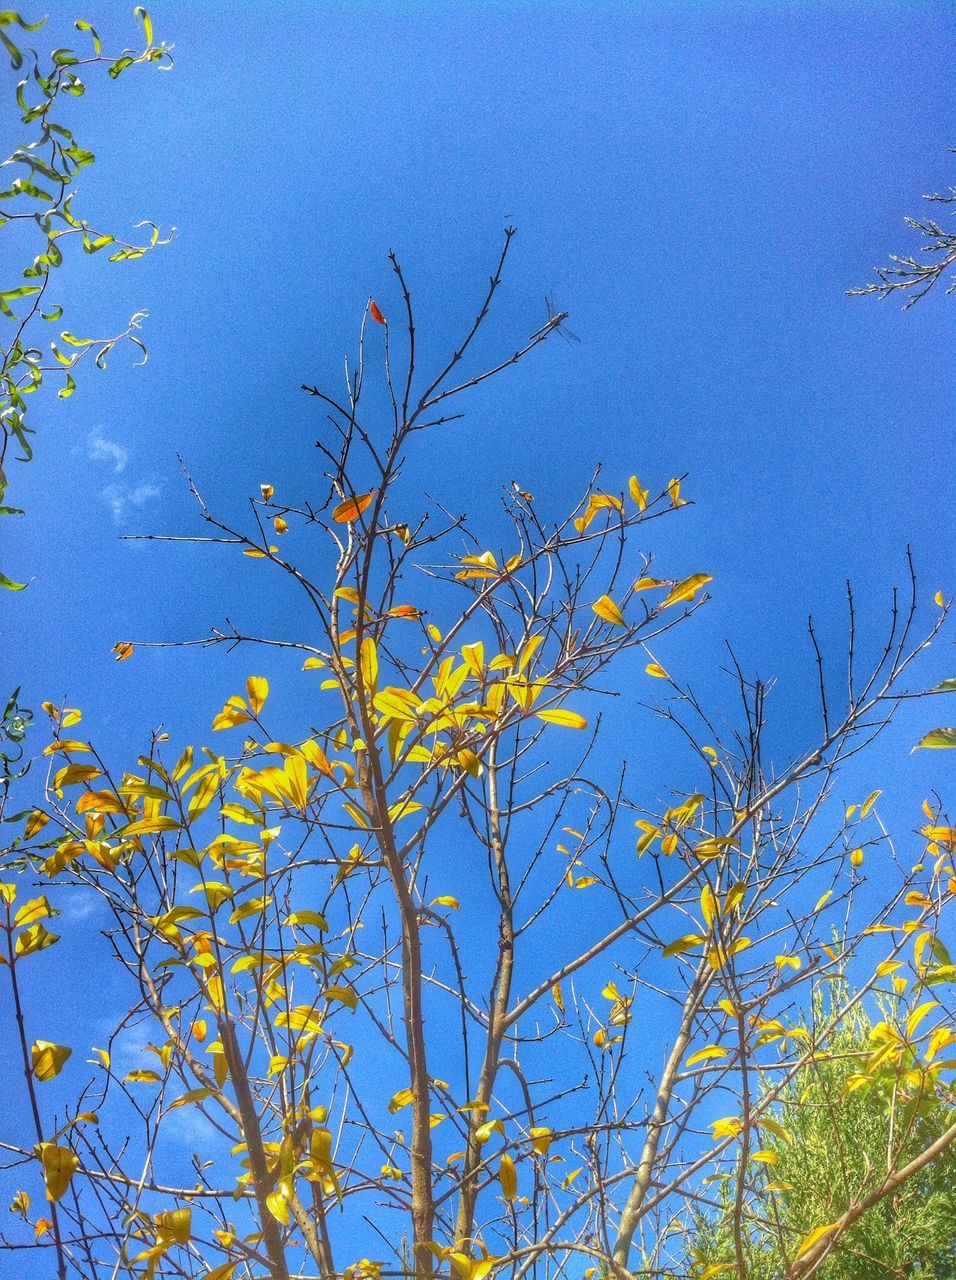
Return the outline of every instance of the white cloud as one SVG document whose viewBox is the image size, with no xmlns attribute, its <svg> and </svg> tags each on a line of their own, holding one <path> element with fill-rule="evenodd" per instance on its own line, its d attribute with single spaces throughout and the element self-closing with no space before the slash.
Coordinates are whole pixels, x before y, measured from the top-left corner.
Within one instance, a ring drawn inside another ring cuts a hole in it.
<svg viewBox="0 0 956 1280">
<path fill-rule="evenodd" d="M 128 459 L 127 450 L 120 445 L 103 434 L 101 428 L 95 427 L 88 437 L 88 455 L 91 461 L 105 463 L 111 466 L 114 474 L 121 474 L 125 469 Z"/>
<path fill-rule="evenodd" d="M 101 496 L 110 508 L 115 522 L 120 525 L 125 522 L 130 511 L 140 508 L 152 500 L 160 496 L 161 491 L 158 485 L 150 483 L 142 483 L 137 485 L 121 484 L 111 484 L 101 491 Z"/>
</svg>

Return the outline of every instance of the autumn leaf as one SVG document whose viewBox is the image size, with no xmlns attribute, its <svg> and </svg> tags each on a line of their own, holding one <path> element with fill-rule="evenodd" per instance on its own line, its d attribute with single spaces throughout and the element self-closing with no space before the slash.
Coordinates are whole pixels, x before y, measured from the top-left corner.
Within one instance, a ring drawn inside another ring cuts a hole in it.
<svg viewBox="0 0 956 1280">
<path fill-rule="evenodd" d="M 119 642 L 113 646 L 112 653 L 115 655 L 116 661 L 124 661 L 128 659 L 133 655 L 134 647 L 132 643 L 128 642 Z"/>
<path fill-rule="evenodd" d="M 666 608 L 678 603 L 692 601 L 699 590 L 713 580 L 711 575 L 703 573 L 697 573 L 674 585 L 663 601 L 661 607 Z"/>
<path fill-rule="evenodd" d="M 592 611 L 601 619 L 613 625 L 622 627 L 627 625 L 621 611 L 613 600 L 608 595 L 604 595 L 591 605 Z"/>
<path fill-rule="evenodd" d="M 332 512 L 332 519 L 338 523 L 351 523 L 356 521 L 371 503 L 375 496 L 375 490 L 346 500 L 337 505 Z"/>
<path fill-rule="evenodd" d="M 254 715 L 258 715 L 263 708 L 269 693 L 269 685 L 267 679 L 261 676 L 250 676 L 246 681 L 247 696 Z"/>
<path fill-rule="evenodd" d="M 517 1195 L 517 1177 L 514 1163 L 509 1155 L 503 1154 L 500 1161 L 498 1178 L 504 1198 L 510 1203 L 514 1201 Z"/>
<path fill-rule="evenodd" d="M 34 1074 L 39 1081 L 45 1082 L 53 1079 L 59 1074 L 72 1052 L 70 1047 L 44 1041 L 36 1040 L 31 1047 L 31 1061 Z"/>
<path fill-rule="evenodd" d="M 47 1198 L 52 1204 L 58 1202 L 66 1192 L 79 1165 L 78 1157 L 70 1148 L 60 1147 L 52 1143 L 41 1143 L 39 1147 Z"/>
<path fill-rule="evenodd" d="M 374 299 L 370 299 L 369 304 L 369 312 L 373 320 L 380 325 L 386 325 L 386 319 Z"/>
<path fill-rule="evenodd" d="M 570 728 L 583 729 L 587 727 L 587 720 L 577 713 L 561 708 L 555 708 L 535 713 L 537 718 L 548 723 Z"/>
</svg>

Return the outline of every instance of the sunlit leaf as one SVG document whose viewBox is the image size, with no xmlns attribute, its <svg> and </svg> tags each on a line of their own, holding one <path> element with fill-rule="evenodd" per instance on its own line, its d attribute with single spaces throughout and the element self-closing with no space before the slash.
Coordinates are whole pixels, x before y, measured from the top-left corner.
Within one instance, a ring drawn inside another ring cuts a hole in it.
<svg viewBox="0 0 956 1280">
<path fill-rule="evenodd" d="M 375 496 L 375 490 L 346 500 L 337 505 L 332 512 L 332 519 L 339 523 L 351 523 L 359 519 L 362 514 L 372 502 Z"/>
</svg>

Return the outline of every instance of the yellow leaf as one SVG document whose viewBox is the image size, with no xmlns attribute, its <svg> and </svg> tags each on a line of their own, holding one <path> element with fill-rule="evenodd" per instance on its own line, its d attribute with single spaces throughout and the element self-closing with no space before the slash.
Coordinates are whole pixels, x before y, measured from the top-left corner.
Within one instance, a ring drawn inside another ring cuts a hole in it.
<svg viewBox="0 0 956 1280">
<path fill-rule="evenodd" d="M 269 1193 L 266 1198 L 268 1208 L 272 1216 L 283 1225 L 289 1225 L 292 1220 L 288 1203 L 282 1189 Z"/>
<path fill-rule="evenodd" d="M 680 497 L 681 481 L 676 478 L 672 478 L 668 484 L 668 492 L 672 506 L 675 508 L 686 504 L 686 500 Z"/>
<path fill-rule="evenodd" d="M 678 603 L 692 601 L 698 591 L 713 580 L 712 575 L 701 573 L 697 573 L 678 583 L 672 588 L 661 604 L 661 608 L 666 608 Z"/>
<path fill-rule="evenodd" d="M 930 1000 L 921 1004 L 912 1012 L 907 1021 L 905 1034 L 908 1039 L 912 1037 L 920 1024 L 931 1011 L 933 1009 L 938 1007 L 938 1002 Z"/>
<path fill-rule="evenodd" d="M 49 821 L 49 816 L 38 810 L 33 810 L 30 814 L 25 825 L 24 835 L 25 839 L 29 840 L 41 830 Z"/>
<path fill-rule="evenodd" d="M 19 934 L 16 941 L 15 951 L 18 956 L 26 956 L 43 950 L 53 945 L 59 940 L 59 936 L 48 931 L 42 923 L 38 923 Z"/>
<path fill-rule="evenodd" d="M 717 1139 L 725 1137 L 733 1138 L 739 1135 L 743 1128 L 741 1121 L 736 1117 L 725 1117 L 711 1123 L 714 1138 Z"/>
<path fill-rule="evenodd" d="M 499 1164 L 498 1176 L 504 1198 L 510 1203 L 514 1201 L 517 1195 L 517 1180 L 514 1162 L 509 1155 L 503 1154 Z"/>
<path fill-rule="evenodd" d="M 250 676 L 246 683 L 247 696 L 254 715 L 258 715 L 263 708 L 269 693 L 269 685 L 267 679 L 261 676 Z"/>
<path fill-rule="evenodd" d="M 44 1041 L 36 1040 L 31 1047 L 31 1058 L 33 1071 L 38 1080 L 46 1082 L 53 1079 L 59 1074 L 72 1052 L 70 1047 Z"/>
<path fill-rule="evenodd" d="M 282 516 L 276 515 L 273 520 L 274 530 L 277 535 L 282 535 L 286 533 L 288 529 L 288 523 Z"/>
<path fill-rule="evenodd" d="M 66 1192 L 79 1165 L 78 1157 L 71 1149 L 57 1146 L 52 1143 L 41 1143 L 39 1147 L 47 1198 L 52 1204 L 58 1202 Z"/>
<path fill-rule="evenodd" d="M 878 799 L 882 794 L 882 790 L 876 790 L 867 797 L 860 810 L 860 818 L 862 819 L 868 816 L 874 805 Z"/>
<path fill-rule="evenodd" d="M 613 625 L 622 627 L 627 625 L 621 611 L 612 599 L 608 595 L 604 595 L 591 605 L 594 614 Z"/>
<path fill-rule="evenodd" d="M 449 895 L 443 895 L 433 899 L 430 905 L 441 905 L 453 910 L 460 910 L 460 904 L 456 897 Z"/>
<path fill-rule="evenodd" d="M 201 779 L 191 800 L 188 809 L 188 820 L 192 821 L 200 817 L 208 807 L 218 792 L 220 779 L 216 771 L 212 770 Z"/>
<path fill-rule="evenodd" d="M 191 1211 L 188 1207 L 160 1212 L 153 1215 L 153 1223 L 161 1240 L 171 1241 L 181 1244 L 187 1244 L 191 1237 Z"/>
<path fill-rule="evenodd" d="M 517 659 L 517 671 L 520 673 L 524 671 L 537 651 L 544 642 L 544 636 L 539 634 L 531 637 L 523 647 Z"/>
<path fill-rule="evenodd" d="M 47 896 L 43 895 L 29 901 L 19 908 L 14 917 L 14 925 L 19 926 L 30 925 L 60 913 L 50 906 Z"/>
<path fill-rule="evenodd" d="M 270 502 L 274 494 L 274 488 L 273 484 L 263 483 L 260 486 L 260 490 L 263 501 Z"/>
<path fill-rule="evenodd" d="M 719 1046 L 710 1045 L 694 1053 L 688 1057 L 685 1063 L 685 1067 L 691 1067 L 705 1061 L 716 1059 L 726 1059 L 728 1056 L 727 1050 Z"/>
<path fill-rule="evenodd" d="M 814 1229 L 803 1238 L 794 1256 L 795 1259 L 799 1259 L 811 1251 L 820 1241 L 833 1232 L 839 1229 L 839 1223 L 831 1223 Z"/>
<path fill-rule="evenodd" d="M 661 665 L 656 662 L 650 662 L 645 668 L 646 673 L 651 676 L 657 678 L 666 679 L 670 678 L 667 672 Z"/>
<path fill-rule="evenodd" d="M 222 711 L 216 715 L 212 723 L 212 730 L 217 731 L 234 727 L 249 722 L 250 718 L 247 710 L 245 701 L 237 694 L 228 699 Z"/>
<path fill-rule="evenodd" d="M 861 867 L 864 857 L 863 849 L 858 847 L 851 851 L 850 856 L 850 864 L 855 868 Z"/>
<path fill-rule="evenodd" d="M 532 1141 L 532 1146 L 535 1152 L 540 1155 L 546 1155 L 552 1142 L 553 1136 L 552 1132 L 549 1128 L 543 1127 L 531 1127 L 529 1130 L 529 1135 Z"/>
<path fill-rule="evenodd" d="M 575 729 L 583 729 L 587 727 L 587 720 L 577 713 L 562 708 L 555 708 L 535 713 L 536 717 L 548 723 Z"/>
<path fill-rule="evenodd" d="M 132 643 L 128 642 L 119 642 L 113 646 L 112 652 L 113 652 L 117 661 L 124 661 L 128 659 L 133 655 L 134 647 Z"/>
<path fill-rule="evenodd" d="M 371 698 L 377 692 L 377 682 L 379 667 L 376 644 L 372 636 L 366 636 L 361 642 L 359 657 L 359 668 L 366 697 Z"/>
<path fill-rule="evenodd" d="M 629 493 L 639 510 L 643 512 L 646 508 L 649 491 L 642 488 L 636 476 L 631 476 L 629 480 Z"/>
<path fill-rule="evenodd" d="M 332 512 L 332 519 L 338 523 L 351 523 L 357 520 L 371 503 L 375 496 L 375 490 L 345 500 L 337 505 Z"/>
<path fill-rule="evenodd" d="M 551 993 L 553 1001 L 558 1010 L 563 1014 L 565 1010 L 565 1004 L 562 989 L 560 983 L 554 983 L 552 987 Z"/>
<path fill-rule="evenodd" d="M 700 893 L 700 907 L 706 924 L 708 928 L 712 927 L 715 920 L 719 912 L 719 907 L 715 896 L 710 886 L 705 884 Z"/>
</svg>

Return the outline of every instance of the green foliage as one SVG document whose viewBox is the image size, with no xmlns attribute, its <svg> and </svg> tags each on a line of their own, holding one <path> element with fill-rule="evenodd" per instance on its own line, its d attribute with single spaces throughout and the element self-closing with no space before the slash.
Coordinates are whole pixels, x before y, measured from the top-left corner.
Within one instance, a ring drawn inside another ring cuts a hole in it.
<svg viewBox="0 0 956 1280">
<path fill-rule="evenodd" d="M 782 1095 L 775 1114 L 786 1135 L 766 1143 L 766 1163 L 757 1163 L 748 1183 L 741 1213 L 741 1241 L 750 1280 L 778 1280 L 787 1274 L 802 1245 L 817 1228 L 836 1221 L 892 1168 L 900 1169 L 932 1143 L 953 1121 L 953 1100 L 946 1089 L 934 1086 L 918 1069 L 901 1077 L 896 1069 L 872 1073 L 859 1087 L 864 1066 L 872 1066 L 886 1027 L 892 1025 L 891 1001 L 885 1011 L 888 1020 L 874 1023 L 859 1006 L 839 1029 L 825 1054 L 801 1069 Z M 916 1275 L 927 1280 L 953 1280 L 956 1275 L 956 1158 L 951 1149 L 874 1206 L 844 1232 L 816 1273 L 820 1280 L 875 1280 Z M 722 1181 L 718 1209 L 700 1217 L 687 1271 L 690 1276 L 736 1276 L 734 1225 L 735 1178 Z"/>
<path fill-rule="evenodd" d="M 78 337 L 64 329 L 46 352 L 40 334 L 44 324 L 57 324 L 64 310 L 47 296 L 52 272 L 63 264 L 65 246 L 78 241 L 90 256 L 109 248 L 109 262 L 134 261 L 168 240 L 152 222 L 138 223 L 150 233 L 134 244 L 93 226 L 73 209 L 76 177 L 95 160 L 93 153 L 81 147 L 60 114 L 69 101 L 86 93 L 80 70 L 104 65 L 114 81 L 129 67 L 145 62 L 167 70 L 171 65 L 170 48 L 153 42 L 152 22 L 141 6 L 133 12 L 142 25 L 145 45 L 141 52 L 128 49 L 113 55 L 105 55 L 99 36 L 90 23 L 79 19 L 74 26 L 90 40 L 93 52 L 82 54 L 64 47 L 53 50 L 43 68 L 35 51 L 18 45 L 19 33 L 39 31 L 46 19 L 31 24 L 15 11 L 0 11 L 0 39 L 14 70 L 23 72 L 15 91 L 25 136 L 4 162 L 14 175 L 0 193 L 0 230 L 19 229 L 19 242 L 30 255 L 29 236 L 36 241 L 33 257 L 20 272 L 22 282 L 0 288 L 0 325 L 4 331 L 0 351 L 0 504 L 7 487 L 8 454 L 27 462 L 33 454 L 29 438 L 34 432 L 29 397 L 40 389 L 48 372 L 63 376 L 58 398 L 68 398 L 75 390 L 74 368 L 89 356 L 100 369 L 118 343 L 129 340 L 146 358 L 146 350 L 137 335 L 146 312 L 134 313 L 123 332 L 106 338 Z M 24 586 L 0 573 L 0 588 L 18 590 Z M 22 514 L 20 508 L 0 505 L 1 516 Z"/>
</svg>

